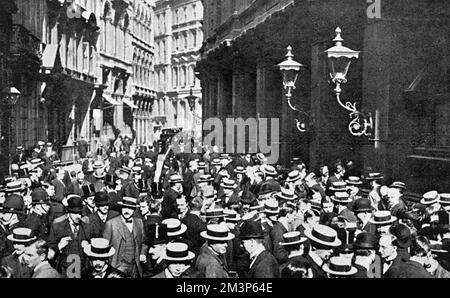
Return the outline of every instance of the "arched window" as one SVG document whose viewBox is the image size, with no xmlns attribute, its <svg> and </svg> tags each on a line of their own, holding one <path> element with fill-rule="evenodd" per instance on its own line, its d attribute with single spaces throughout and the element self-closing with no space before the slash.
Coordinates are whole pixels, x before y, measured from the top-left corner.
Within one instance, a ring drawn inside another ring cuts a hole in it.
<svg viewBox="0 0 450 298">
<path fill-rule="evenodd" d="M 179 22 L 180 21 L 179 10 L 177 9 L 175 13 L 176 15 L 175 25 L 177 25 Z"/>
</svg>

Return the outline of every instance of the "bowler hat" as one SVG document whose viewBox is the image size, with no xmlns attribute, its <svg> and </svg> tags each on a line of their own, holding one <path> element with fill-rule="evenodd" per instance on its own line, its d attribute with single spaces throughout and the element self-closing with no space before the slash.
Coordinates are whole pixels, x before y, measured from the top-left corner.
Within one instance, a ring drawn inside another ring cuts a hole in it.
<svg viewBox="0 0 450 298">
<path fill-rule="evenodd" d="M 123 197 L 121 201 L 118 202 L 118 205 L 122 205 L 120 206 L 125 207 L 133 209 L 137 207 L 138 205 L 137 199 L 132 197 Z"/>
<path fill-rule="evenodd" d="M 206 226 L 206 231 L 202 231 L 200 234 L 203 238 L 214 241 L 219 242 L 226 242 L 234 238 L 236 236 L 230 232 L 228 228 L 225 224 L 210 224 Z M 242 233 L 242 228 L 241 230 L 241 235 Z"/>
<path fill-rule="evenodd" d="M 84 247 L 84 251 L 87 256 L 95 258 L 108 258 L 114 255 L 115 253 L 115 248 L 111 246 L 109 242 L 107 239 L 103 238 L 93 238 L 89 241 L 91 243 Z"/>
<path fill-rule="evenodd" d="M 83 197 L 84 198 L 86 199 L 87 198 L 95 195 L 95 189 L 94 185 L 90 183 L 91 184 L 88 184 L 82 185 Z"/>
<path fill-rule="evenodd" d="M 21 227 L 13 229 L 12 234 L 8 235 L 7 239 L 13 242 L 20 243 L 28 243 L 36 239 L 36 236 L 33 235 L 33 231 L 31 229 L 23 227 Z"/>
<path fill-rule="evenodd" d="M 357 234 L 355 242 L 353 244 L 354 248 L 357 249 L 372 249 L 377 250 L 379 246 L 377 236 L 371 233 L 365 232 L 364 232 Z"/>
<path fill-rule="evenodd" d="M 42 188 L 36 188 L 32 191 L 31 198 L 32 196 L 32 200 L 31 204 L 33 205 L 40 204 L 50 204 L 50 200 L 47 192 Z"/>
<path fill-rule="evenodd" d="M 371 203 L 369 199 L 364 197 L 362 197 L 355 200 L 354 204 L 353 209 L 355 213 L 366 212 L 372 212 L 372 208 Z"/>
<path fill-rule="evenodd" d="M 396 237 L 395 242 L 396 245 L 402 248 L 407 248 L 411 246 L 411 232 L 409 228 L 406 225 L 402 224 L 398 224 L 398 225 L 390 227 L 389 232 Z"/>
<path fill-rule="evenodd" d="M 0 213 L 13 213 L 22 214 L 24 210 L 24 201 L 21 195 L 15 194 L 11 194 L 6 197 L 6 198 L 3 204 L 4 205 L 0 207 Z"/>
<path fill-rule="evenodd" d="M 69 213 L 82 213 L 83 209 L 83 200 L 80 196 L 72 194 L 67 197 L 67 204 L 66 208 Z"/>
<path fill-rule="evenodd" d="M 95 193 L 94 202 L 95 206 L 99 207 L 102 206 L 108 206 L 109 204 L 109 198 L 107 193 L 103 191 L 101 191 Z"/>
<path fill-rule="evenodd" d="M 243 240 L 252 239 L 263 239 L 264 237 L 264 232 L 263 232 L 261 224 L 252 220 L 246 220 L 242 225 L 240 231 L 239 238 Z"/>
</svg>

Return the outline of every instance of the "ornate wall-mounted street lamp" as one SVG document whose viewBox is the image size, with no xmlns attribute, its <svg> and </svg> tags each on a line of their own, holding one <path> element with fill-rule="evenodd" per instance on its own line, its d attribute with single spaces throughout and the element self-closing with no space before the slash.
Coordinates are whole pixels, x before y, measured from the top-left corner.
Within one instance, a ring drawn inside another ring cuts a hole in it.
<svg viewBox="0 0 450 298">
<path fill-rule="evenodd" d="M 353 58 L 354 59 L 358 59 L 360 51 L 355 51 L 342 45 L 343 40 L 341 36 L 341 30 L 338 26 L 335 31 L 337 36 L 333 40 L 336 45 L 325 51 L 327 54 L 329 71 L 332 81 L 336 86 L 334 90 L 338 104 L 350 112 L 350 116 L 351 120 L 348 126 L 350 133 L 355 136 L 370 135 L 373 128 L 373 122 L 371 114 L 369 112 L 367 115 L 357 110 L 355 102 L 353 103 L 347 101 L 345 104 L 341 101 L 340 95 L 342 91 L 341 84 L 345 84 L 347 80 L 346 76 Z"/>
<path fill-rule="evenodd" d="M 304 66 L 293 59 L 292 48 L 293 47 L 289 46 L 287 48 L 286 60 L 282 62 L 277 65 L 282 74 L 283 83 L 283 87 L 286 92 L 286 96 L 288 103 L 289 107 L 293 110 L 298 112 L 302 114 L 302 116 L 308 118 L 308 122 L 312 123 L 312 118 L 310 114 L 297 108 L 293 106 L 291 102 L 292 96 L 292 91 L 296 88 L 295 86 L 300 68 Z M 300 120 L 296 119 L 296 125 L 297 129 L 301 132 L 305 132 L 308 130 L 307 125 L 305 120 Z"/>
<path fill-rule="evenodd" d="M 6 86 L 6 87 L 2 89 L 0 96 L 0 106 L 2 106 L 7 110 L 8 124 L 7 122 L 8 128 L 7 126 L 8 132 L 8 169 L 10 175 L 11 173 L 11 140 L 12 118 L 12 108 L 17 102 L 21 95 L 21 92 L 16 89 L 15 87 L 11 86 Z"/>
</svg>

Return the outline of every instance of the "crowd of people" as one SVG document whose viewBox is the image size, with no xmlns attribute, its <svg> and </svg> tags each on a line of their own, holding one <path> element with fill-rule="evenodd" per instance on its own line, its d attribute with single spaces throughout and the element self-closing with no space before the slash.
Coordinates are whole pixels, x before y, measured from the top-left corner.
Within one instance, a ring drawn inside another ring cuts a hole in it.
<svg viewBox="0 0 450 298">
<path fill-rule="evenodd" d="M 151 146 L 138 146 L 137 150 L 112 146 L 80 154 L 81 171 L 68 171 L 58 163 L 58 157 L 49 144 L 40 141 L 30 154 L 25 154 L 22 147 L 18 147 L 11 166 L 11 174 L 5 177 L 0 192 L 0 276 L 16 278 L 54 278 L 58 277 L 99 278 L 399 278 L 407 277 L 440 278 L 450 277 L 450 224 L 450 195 L 432 190 L 423 194 L 419 203 L 405 198 L 407 187 L 404 182 L 386 179 L 381 172 L 357 171 L 351 162 L 337 161 L 333 164 L 321 166 L 316 172 L 307 168 L 300 158 L 293 157 L 288 167 L 269 164 L 264 154 L 221 154 L 217 146 L 201 151 L 174 153 L 171 149 L 163 156 L 161 169 L 157 168 L 159 151 Z"/>
</svg>

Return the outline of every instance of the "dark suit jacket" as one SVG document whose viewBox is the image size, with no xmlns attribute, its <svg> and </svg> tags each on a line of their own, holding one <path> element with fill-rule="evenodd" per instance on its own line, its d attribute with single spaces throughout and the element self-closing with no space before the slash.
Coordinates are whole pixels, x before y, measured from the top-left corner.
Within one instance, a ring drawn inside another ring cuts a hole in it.
<svg viewBox="0 0 450 298">
<path fill-rule="evenodd" d="M 353 264 L 353 265 L 357 270 L 357 271 L 353 276 L 352 274 L 351 278 L 368 278 L 368 272 L 366 268 L 358 264 Z"/>
<path fill-rule="evenodd" d="M 68 214 L 64 214 L 54 220 L 50 230 L 50 234 L 48 240 L 49 247 L 53 249 L 56 253 L 56 264 L 55 268 L 65 276 L 68 266 L 73 262 L 69 256 L 72 255 L 76 255 L 80 256 L 81 264 L 81 274 L 83 274 L 87 264 L 87 259 L 82 247 L 81 244 L 83 240 L 89 241 L 92 236 L 88 217 L 83 217 L 80 223 L 78 235 L 74 235 L 70 226 Z M 66 247 L 60 252 L 58 248 L 58 244 L 61 239 L 69 235 L 72 239 Z"/>
<path fill-rule="evenodd" d="M 200 249 L 205 241 L 203 237 L 199 236 L 201 232 L 206 230 L 206 223 L 202 220 L 196 215 L 192 214 L 188 211 L 186 215 L 180 221 L 185 224 L 187 228 L 186 232 L 184 236 L 187 243 L 192 251 L 198 256 Z"/>
<path fill-rule="evenodd" d="M 443 210 L 441 210 L 437 212 L 437 213 L 439 220 L 439 224 L 441 225 L 445 224 L 449 224 L 450 222 L 450 215 L 447 211 Z"/>
<path fill-rule="evenodd" d="M 178 195 L 178 192 L 177 192 L 171 188 L 169 188 L 169 189 L 165 191 L 161 207 L 161 215 L 163 220 L 169 218 L 177 218 L 177 213 L 178 215 L 177 208 L 176 199 Z"/>
<path fill-rule="evenodd" d="M 125 277 L 124 273 L 119 270 L 118 270 L 110 265 L 109 264 L 106 270 L 103 278 L 125 278 Z M 91 278 L 95 278 L 93 274 L 94 271 L 92 267 L 89 267 L 84 277 L 89 279 Z"/>
<path fill-rule="evenodd" d="M 286 262 L 288 259 L 288 253 L 284 247 L 285 246 L 279 245 L 279 242 L 283 242 L 283 234 L 288 232 L 288 231 L 285 226 L 281 223 L 280 222 L 276 222 L 270 231 L 270 237 L 272 245 L 272 252 L 278 263 L 278 264 L 282 264 Z"/>
<path fill-rule="evenodd" d="M 56 270 L 47 262 L 44 263 L 46 264 L 44 264 L 35 271 L 33 273 L 32 278 L 62 278 L 61 274 Z"/>
<path fill-rule="evenodd" d="M 391 265 L 388 269 L 383 275 L 384 278 L 392 278 L 392 274 L 394 274 L 398 267 L 399 266 L 403 263 L 405 262 L 400 254 L 397 254 L 396 258 L 393 260 Z M 392 269 L 393 268 L 395 269 Z"/>
<path fill-rule="evenodd" d="M 67 194 L 67 191 L 66 186 L 64 183 L 57 179 L 53 179 L 55 180 L 52 180 L 52 185 L 54 186 L 55 190 L 55 192 L 54 199 L 59 202 L 63 202 L 62 201 Z"/>
<path fill-rule="evenodd" d="M 201 278 L 203 277 L 199 271 L 196 268 L 191 266 L 186 271 L 181 274 L 178 278 Z M 165 268 L 163 271 L 153 276 L 152 278 L 167 278 L 166 272 Z"/>
<path fill-rule="evenodd" d="M 225 258 L 222 255 L 220 258 L 209 249 L 207 242 L 201 247 L 199 255 L 196 262 L 196 269 L 206 278 L 229 278 L 228 268 L 227 267 Z"/>
<path fill-rule="evenodd" d="M 280 276 L 279 266 L 274 256 L 269 252 L 265 250 L 259 254 L 253 264 L 252 264 L 248 273 L 248 278 L 279 278 Z"/>
<path fill-rule="evenodd" d="M 89 223 L 91 230 L 92 237 L 100 238 L 102 237 L 106 222 L 103 222 L 100 218 L 97 212 L 96 212 L 89 215 Z M 109 211 L 108 212 L 107 217 L 106 221 L 107 221 L 119 215 L 121 215 L 116 211 L 111 211 L 113 210 Z"/>
<path fill-rule="evenodd" d="M 27 217 L 25 222 L 25 226 L 31 229 L 36 237 L 45 240 L 47 240 L 50 232 L 51 223 L 50 223 L 48 215 L 39 215 L 33 212 L 31 212 Z"/>
<path fill-rule="evenodd" d="M 316 263 L 311 257 L 309 254 L 305 256 L 307 257 L 306 258 L 311 266 L 311 267 L 313 274 L 313 278 L 328 278 L 328 277 L 327 273 L 323 270 L 321 266 Z"/>
<path fill-rule="evenodd" d="M 410 260 L 406 262 L 401 262 L 399 265 L 393 266 L 389 269 L 390 273 L 389 276 L 387 275 L 384 277 L 391 278 L 432 278 L 431 274 L 419 263 L 411 260 Z"/>
</svg>

